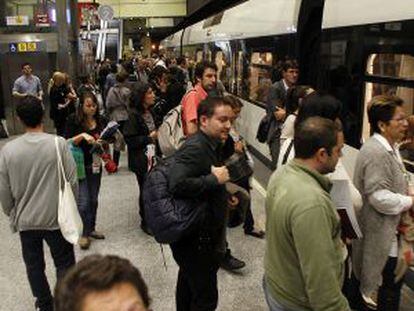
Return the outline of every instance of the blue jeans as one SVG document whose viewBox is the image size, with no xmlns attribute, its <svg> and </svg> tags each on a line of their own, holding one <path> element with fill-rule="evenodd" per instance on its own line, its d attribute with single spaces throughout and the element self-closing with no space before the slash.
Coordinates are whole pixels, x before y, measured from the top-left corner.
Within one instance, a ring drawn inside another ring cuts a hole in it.
<svg viewBox="0 0 414 311">
<path fill-rule="evenodd" d="M 92 168 L 86 167 L 86 178 L 79 181 L 79 189 L 78 208 L 84 225 L 83 232 L 83 236 L 89 236 L 91 232 L 95 230 L 97 210 L 98 204 L 98 197 L 100 188 L 102 172 L 95 174 L 92 173 Z"/>
<path fill-rule="evenodd" d="M 263 287 L 266 301 L 268 305 L 270 311 L 295 311 L 290 309 L 284 307 L 277 302 L 271 295 L 268 289 L 268 287 L 266 283 L 265 277 L 263 277 Z"/>
</svg>

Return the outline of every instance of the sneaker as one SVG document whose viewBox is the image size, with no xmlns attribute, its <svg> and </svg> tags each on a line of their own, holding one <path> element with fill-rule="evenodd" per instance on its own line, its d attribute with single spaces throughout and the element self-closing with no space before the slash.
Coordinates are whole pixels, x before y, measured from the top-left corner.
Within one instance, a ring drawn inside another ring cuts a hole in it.
<svg viewBox="0 0 414 311">
<path fill-rule="evenodd" d="M 92 231 L 89 235 L 89 237 L 96 239 L 105 239 L 105 238 L 104 234 L 101 233 L 97 231 Z"/>
<path fill-rule="evenodd" d="M 377 297 L 376 293 L 375 293 L 370 296 L 364 296 L 366 295 L 362 294 L 363 301 L 366 307 L 370 310 L 377 310 Z"/>
<path fill-rule="evenodd" d="M 80 238 L 78 243 L 81 249 L 85 250 L 89 249 L 90 245 L 90 243 L 91 243 L 89 238 L 87 237 L 82 237 Z"/>
<path fill-rule="evenodd" d="M 236 258 L 230 254 L 226 254 L 226 255 L 223 259 L 220 264 L 220 267 L 225 270 L 230 271 L 238 270 L 246 266 L 245 262 Z"/>
</svg>

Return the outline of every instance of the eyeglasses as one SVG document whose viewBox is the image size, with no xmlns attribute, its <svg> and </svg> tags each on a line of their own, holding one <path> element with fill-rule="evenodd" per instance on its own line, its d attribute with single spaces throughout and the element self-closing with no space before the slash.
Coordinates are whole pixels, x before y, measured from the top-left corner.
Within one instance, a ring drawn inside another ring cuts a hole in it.
<svg viewBox="0 0 414 311">
<path fill-rule="evenodd" d="M 408 117 L 404 116 L 400 117 L 390 119 L 391 122 L 393 120 L 398 122 L 399 123 L 403 123 L 408 122 Z"/>
</svg>

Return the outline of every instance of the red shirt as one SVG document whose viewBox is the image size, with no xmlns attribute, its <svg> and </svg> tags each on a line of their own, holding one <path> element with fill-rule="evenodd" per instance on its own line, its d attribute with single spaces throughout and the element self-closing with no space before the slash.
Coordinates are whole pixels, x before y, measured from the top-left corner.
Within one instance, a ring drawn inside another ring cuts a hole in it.
<svg viewBox="0 0 414 311">
<path fill-rule="evenodd" d="M 187 135 L 187 122 L 197 122 L 197 110 L 200 102 L 207 98 L 208 95 L 199 82 L 193 90 L 189 91 L 184 97 L 182 101 L 182 120 L 183 124 L 184 134 Z"/>
</svg>

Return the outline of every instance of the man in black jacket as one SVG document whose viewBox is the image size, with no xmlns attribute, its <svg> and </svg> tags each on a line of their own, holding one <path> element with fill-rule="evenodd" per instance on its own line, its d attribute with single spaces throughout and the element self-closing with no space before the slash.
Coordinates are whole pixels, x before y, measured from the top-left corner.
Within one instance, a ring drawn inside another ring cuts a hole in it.
<svg viewBox="0 0 414 311">
<path fill-rule="evenodd" d="M 180 241 L 171 245 L 174 258 L 179 266 L 176 294 L 176 301 L 177 311 L 206 311 L 215 310 L 218 302 L 217 275 L 219 264 L 226 250 L 225 237 L 226 214 L 228 196 L 224 185 L 229 179 L 229 172 L 222 162 L 225 156 L 222 148 L 229 135 L 233 113 L 231 106 L 225 103 L 221 97 L 209 97 L 198 106 L 198 119 L 199 131 L 187 139 L 181 149 L 177 151 L 175 164 L 171 168 L 169 179 L 169 188 L 175 197 L 190 199 L 195 198 L 208 203 L 204 223 L 197 231 Z"/>
</svg>

